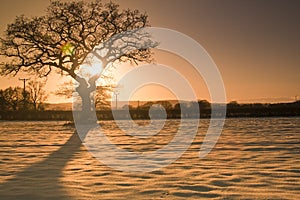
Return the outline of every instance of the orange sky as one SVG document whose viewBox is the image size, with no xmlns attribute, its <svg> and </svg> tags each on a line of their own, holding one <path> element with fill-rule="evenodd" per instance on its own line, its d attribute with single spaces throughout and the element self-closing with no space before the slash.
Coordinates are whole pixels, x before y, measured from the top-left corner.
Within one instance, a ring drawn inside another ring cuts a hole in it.
<svg viewBox="0 0 300 200">
<path fill-rule="evenodd" d="M 300 14 L 298 10 L 300 6 L 300 1 L 262 1 L 258 0 L 238 1 L 231 0 L 227 1 L 171 0 L 118 0 L 123 8 L 135 8 L 147 12 L 152 26 L 164 27 L 176 30 L 186 34 L 193 38 L 204 47 L 218 66 L 224 80 L 228 101 L 235 100 L 239 102 L 264 102 L 293 101 L 296 95 L 300 95 Z M 0 15 L 0 32 L 4 31 L 6 24 L 12 22 L 16 15 L 24 14 L 31 16 L 42 14 L 49 2 L 48 0 L 1 0 Z M 191 81 L 197 95 L 201 99 L 209 99 L 209 95 L 201 77 L 193 77 L 193 71 L 187 62 L 175 56 L 160 53 L 156 55 L 157 62 L 166 64 L 178 70 Z M 145 100 L 158 98 L 163 99 L 173 98 L 169 92 L 163 92 L 162 88 L 146 87 L 133 95 L 134 99 Z M 1 77 L 0 88 L 5 88 L 9 86 L 22 86 L 21 82 L 16 79 Z M 54 91 L 64 80 L 56 77 L 48 79 L 47 91 Z M 61 100 L 50 94 L 49 101 L 54 102 Z M 123 93 L 127 93 L 126 86 L 120 92 L 120 99 Z"/>
</svg>

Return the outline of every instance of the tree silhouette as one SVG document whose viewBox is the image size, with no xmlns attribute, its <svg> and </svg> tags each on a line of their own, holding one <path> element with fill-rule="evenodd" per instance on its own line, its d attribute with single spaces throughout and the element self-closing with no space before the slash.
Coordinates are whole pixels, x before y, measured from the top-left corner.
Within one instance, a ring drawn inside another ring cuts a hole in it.
<svg viewBox="0 0 300 200">
<path fill-rule="evenodd" d="M 158 104 L 162 106 L 163 107 L 165 108 L 163 109 L 170 110 L 173 108 L 172 104 L 168 101 L 158 101 L 154 103 L 157 104 Z"/>
<path fill-rule="evenodd" d="M 110 102 L 107 100 L 112 97 L 110 96 L 112 95 L 108 94 L 112 92 L 112 87 L 110 86 L 97 86 L 96 91 L 94 96 L 94 100 L 95 108 L 98 110 L 109 110 L 111 107 Z"/>
<path fill-rule="evenodd" d="M 6 100 L 4 95 L 4 91 L 2 90 L 0 90 L 0 110 L 3 111 L 7 110 L 8 108 L 7 107 Z"/>
<path fill-rule="evenodd" d="M 43 104 L 46 99 L 47 101 L 47 95 L 45 89 L 44 91 L 45 82 L 39 81 L 32 81 L 34 80 L 30 81 L 29 82 L 27 86 L 28 96 L 29 100 L 33 107 L 33 108 L 35 111 L 43 109 L 42 108 L 42 104 Z"/>
<path fill-rule="evenodd" d="M 3 75 L 14 74 L 23 71 L 41 76 L 48 76 L 53 70 L 62 74 L 70 76 L 78 82 L 79 84 L 76 90 L 82 99 L 82 110 L 88 113 L 91 109 L 91 94 L 96 88 L 96 81 L 100 75 L 99 73 L 86 77 L 76 74 L 81 66 L 91 64 L 95 58 L 101 62 L 103 69 L 115 62 L 150 62 L 152 58 L 150 48 L 158 45 L 151 40 L 149 34 L 140 29 L 149 26 L 147 15 L 136 10 L 120 10 L 118 5 L 111 2 L 103 5 L 100 0 L 96 0 L 91 2 L 77 1 L 65 2 L 55 1 L 51 1 L 46 13 L 44 16 L 28 18 L 23 15 L 16 17 L 15 21 L 8 25 L 5 36 L 1 38 L 0 57 L 2 61 L 0 64 L 0 73 Z"/>
<path fill-rule="evenodd" d="M 23 108 L 24 101 L 23 94 L 23 89 L 19 87 L 15 87 L 15 88 L 10 87 L 0 91 L 1 106 L 3 109 L 4 110 L 14 110 L 12 111 L 21 110 L 22 107 Z M 27 102 L 27 99 L 26 100 Z"/>
</svg>

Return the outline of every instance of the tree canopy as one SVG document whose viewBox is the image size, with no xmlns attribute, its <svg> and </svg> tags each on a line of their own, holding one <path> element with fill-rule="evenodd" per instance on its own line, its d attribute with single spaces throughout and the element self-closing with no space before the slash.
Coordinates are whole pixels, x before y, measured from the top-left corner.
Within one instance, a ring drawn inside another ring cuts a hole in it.
<svg viewBox="0 0 300 200">
<path fill-rule="evenodd" d="M 146 14 L 136 10 L 121 10 L 118 5 L 112 2 L 103 4 L 100 0 L 95 0 L 90 2 L 78 1 L 70 1 L 66 2 L 58 1 L 51 1 L 49 6 L 46 11 L 45 15 L 36 17 L 29 18 L 23 15 L 16 17 L 15 21 L 8 25 L 4 37 L 0 38 L 0 75 L 16 74 L 22 71 L 41 76 L 47 76 L 54 70 L 64 75 L 72 76 L 79 84 L 77 91 L 82 98 L 82 103 L 86 105 L 86 109 L 90 109 L 90 97 L 88 97 L 96 88 L 96 80 L 100 77 L 100 73 L 87 78 L 82 77 L 77 73 L 80 66 L 91 63 L 92 57 L 96 57 L 101 63 L 103 68 L 116 61 L 144 62 L 150 62 L 152 59 L 151 48 L 158 44 L 152 41 L 149 34 L 140 29 L 149 26 L 148 18 Z"/>
<path fill-rule="evenodd" d="M 76 79 L 75 70 L 84 63 L 89 54 L 97 52 L 95 48 L 107 41 L 116 35 L 121 34 L 127 31 L 134 31 L 149 25 L 147 15 L 136 10 L 120 10 L 118 5 L 112 2 L 103 4 L 98 0 L 92 2 L 76 1 L 69 2 L 51 1 L 46 13 L 44 16 L 28 18 L 23 15 L 17 17 L 14 22 L 8 25 L 5 37 L 1 39 L 0 55 L 10 58 L 1 63 L 1 74 L 5 75 L 10 74 L 15 74 L 21 71 L 39 74 L 41 76 L 47 76 L 53 69 L 57 69 L 70 76 Z M 121 49 L 111 49 L 105 56 L 97 55 L 104 64 L 118 60 L 149 61 L 151 55 L 148 48 L 136 49 L 130 52 L 124 52 L 121 56 Z M 113 39 L 110 43 L 111 44 L 121 38 L 124 34 L 119 37 Z M 148 46 L 151 47 L 148 39 L 144 43 L 149 42 Z M 129 44 L 135 47 L 137 44 Z M 140 37 L 138 34 L 133 37 Z"/>
</svg>

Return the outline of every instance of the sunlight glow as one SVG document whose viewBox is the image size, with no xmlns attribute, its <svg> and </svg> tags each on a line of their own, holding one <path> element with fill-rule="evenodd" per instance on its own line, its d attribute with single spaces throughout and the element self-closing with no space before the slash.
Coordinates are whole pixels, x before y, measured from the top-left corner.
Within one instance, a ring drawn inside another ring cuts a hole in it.
<svg viewBox="0 0 300 200">
<path fill-rule="evenodd" d="M 79 69 L 78 74 L 79 75 L 84 78 L 88 80 L 89 78 L 93 77 L 93 76 L 98 74 L 99 76 L 102 73 L 103 69 L 102 61 L 98 59 L 94 58 L 96 57 L 91 57 L 88 62 L 85 63 L 81 65 Z"/>
</svg>

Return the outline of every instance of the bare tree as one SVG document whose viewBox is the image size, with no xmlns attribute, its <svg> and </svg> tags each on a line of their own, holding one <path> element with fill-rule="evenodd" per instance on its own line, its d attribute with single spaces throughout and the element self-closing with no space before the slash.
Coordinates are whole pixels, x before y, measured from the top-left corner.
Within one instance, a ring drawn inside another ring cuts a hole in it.
<svg viewBox="0 0 300 200">
<path fill-rule="evenodd" d="M 17 17 L 13 23 L 8 25 L 5 37 L 1 38 L 0 56 L 0 60 L 5 61 L 0 63 L 0 73 L 3 75 L 14 74 L 23 71 L 41 76 L 47 76 L 54 70 L 64 75 L 70 76 L 77 81 L 79 85 L 76 90 L 82 99 L 82 110 L 88 113 L 91 109 L 91 94 L 96 88 L 96 81 L 100 75 L 99 73 L 89 77 L 82 77 L 76 73 L 82 64 L 91 64 L 92 57 L 96 57 L 102 63 L 102 67 L 105 68 L 115 62 L 151 62 L 151 53 L 150 48 L 158 45 L 150 39 L 150 35 L 142 31 L 141 28 L 149 26 L 147 15 L 136 10 L 120 10 L 118 5 L 111 2 L 103 5 L 100 0 L 96 0 L 91 2 L 77 1 L 65 2 L 55 1 L 51 1 L 46 13 L 44 16 L 28 18 L 22 15 Z"/>
<path fill-rule="evenodd" d="M 48 97 L 44 88 L 46 82 L 38 81 L 35 80 L 34 82 L 33 80 L 28 82 L 27 88 L 29 99 L 29 100 L 32 104 L 35 111 L 37 110 L 41 110 L 42 109 L 42 105 Z"/>
<path fill-rule="evenodd" d="M 111 108 L 110 102 L 109 99 L 111 98 L 112 86 L 97 86 L 96 93 L 95 91 L 94 98 L 95 108 L 98 110 L 107 110 Z"/>
</svg>

